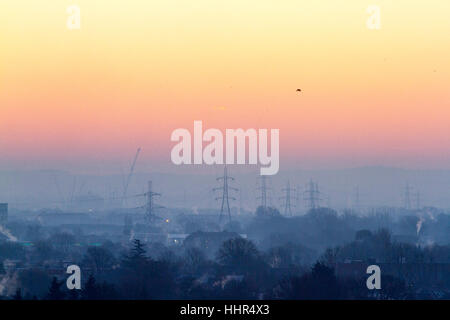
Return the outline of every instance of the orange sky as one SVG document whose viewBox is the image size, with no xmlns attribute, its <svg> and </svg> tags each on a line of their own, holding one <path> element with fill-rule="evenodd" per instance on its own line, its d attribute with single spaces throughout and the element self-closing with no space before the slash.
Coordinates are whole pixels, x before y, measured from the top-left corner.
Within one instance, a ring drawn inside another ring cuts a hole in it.
<svg viewBox="0 0 450 320">
<path fill-rule="evenodd" d="M 16 0 L 0 3 L 0 168 L 56 168 L 74 170 L 108 167 L 114 170 L 130 161 L 137 147 L 143 147 L 142 162 L 144 169 L 170 167 L 170 132 L 183 126 L 192 130 L 193 120 L 202 120 L 205 127 L 226 128 L 280 128 L 281 167 L 331 167 L 370 165 L 450 168 L 450 18 L 450 2 L 446 0 L 413 1 L 364 1 L 358 0 L 290 1 L 190 1 L 84 0 L 64 1 L 44 0 L 40 1 Z M 381 30 L 369 30 L 366 26 L 367 6 L 375 3 L 381 7 Z M 75 3 L 81 8 L 81 30 L 68 30 L 66 7 Z M 301 95 L 294 91 L 302 87 Z"/>
</svg>

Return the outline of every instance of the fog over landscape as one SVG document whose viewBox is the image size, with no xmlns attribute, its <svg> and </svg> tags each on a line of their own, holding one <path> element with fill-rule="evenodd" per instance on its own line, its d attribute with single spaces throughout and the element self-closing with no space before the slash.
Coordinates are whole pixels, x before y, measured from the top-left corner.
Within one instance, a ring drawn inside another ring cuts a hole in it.
<svg viewBox="0 0 450 320">
<path fill-rule="evenodd" d="M 270 200 L 274 206 L 282 207 L 282 203 L 279 199 L 282 195 L 281 190 L 289 179 L 292 188 L 300 187 L 300 193 L 305 192 L 305 186 L 311 179 L 316 182 L 324 195 L 322 204 L 341 209 L 354 207 L 357 190 L 359 190 L 359 205 L 363 207 L 403 207 L 406 184 L 410 185 L 412 206 L 416 204 L 415 193 L 420 192 L 420 206 L 429 206 L 443 208 L 450 208 L 450 170 L 409 170 L 386 167 L 360 167 L 362 168 L 327 170 L 307 170 L 285 171 L 281 169 L 278 175 L 269 178 L 272 189 Z M 68 202 L 76 203 L 76 199 L 90 194 L 103 198 L 108 207 L 108 199 L 119 198 L 123 195 L 126 173 L 110 175 L 76 174 L 66 171 L 41 170 L 43 171 L 0 171 L 0 200 L 9 203 L 12 208 L 23 208 L 34 209 L 67 207 Z M 135 172 L 129 185 L 128 195 L 143 193 L 147 187 L 147 181 L 152 179 L 155 190 L 163 194 L 160 201 L 163 206 L 209 208 L 216 208 L 219 204 L 213 200 L 212 189 L 217 186 L 215 179 L 222 174 L 223 166 L 215 166 L 211 168 L 198 169 L 195 174 L 186 173 L 189 169 L 177 170 L 182 173 L 153 173 Z M 256 169 L 247 169 L 237 166 L 229 166 L 229 174 L 237 179 L 233 184 L 242 191 L 242 202 L 236 201 L 232 204 L 253 211 L 260 202 L 256 199 L 259 195 L 258 187 L 259 173 Z M 299 203 L 301 213 L 307 210 L 302 195 Z"/>
<path fill-rule="evenodd" d="M 411 1 L 407 0 L 365 2 L 360 0 L 257 0 L 163 0 L 78 0 L 71 2 L 50 0 L 12 0 L 0 2 L 0 300 L 259 300 L 349 300 L 450 300 L 450 0 Z M 183 316 L 168 304 L 162 307 Z M 155 309 L 145 306 L 147 317 Z"/>
</svg>

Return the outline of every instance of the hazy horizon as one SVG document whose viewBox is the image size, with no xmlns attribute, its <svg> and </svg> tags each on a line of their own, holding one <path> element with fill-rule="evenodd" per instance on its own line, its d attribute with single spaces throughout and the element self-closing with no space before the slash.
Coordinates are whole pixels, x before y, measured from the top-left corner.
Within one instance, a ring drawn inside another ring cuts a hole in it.
<svg viewBox="0 0 450 320">
<path fill-rule="evenodd" d="M 289 179 L 292 188 L 300 189 L 300 200 L 297 204 L 302 212 L 306 211 L 304 196 L 305 186 L 311 179 L 319 185 L 319 189 L 323 194 L 322 205 L 339 209 L 355 207 L 357 188 L 359 193 L 359 206 L 364 208 L 390 206 L 400 208 L 404 206 L 404 190 L 407 184 L 411 187 L 411 207 L 416 208 L 416 193 L 420 192 L 419 207 L 432 206 L 450 209 L 450 199 L 448 195 L 450 188 L 450 170 L 412 170 L 384 167 L 361 167 L 359 168 L 315 170 L 281 170 L 277 175 L 268 177 L 272 190 L 268 199 L 272 205 L 282 209 L 283 205 L 281 189 L 285 188 Z M 72 199 L 90 194 L 103 198 L 107 203 L 109 199 L 122 197 L 126 178 L 129 171 L 113 174 L 76 174 L 66 171 L 50 170 L 10 171 L 0 170 L 0 202 L 11 202 L 12 207 L 17 202 L 18 206 L 28 208 L 34 204 L 39 204 L 43 207 L 64 207 Z M 159 201 L 162 205 L 176 207 L 216 208 L 219 204 L 213 200 L 212 189 L 221 185 L 215 179 L 223 174 L 223 166 L 210 166 L 201 173 L 181 169 L 179 173 L 143 172 L 137 168 L 131 179 L 127 196 L 146 192 L 148 180 L 152 180 L 154 191 L 159 192 L 163 195 Z M 233 166 L 228 166 L 228 173 L 236 179 L 232 184 L 243 191 L 235 194 L 236 199 L 231 205 L 253 211 L 257 205 L 259 173 L 256 167 L 238 170 Z M 141 200 L 134 199 L 130 201 L 137 205 Z M 121 207 L 116 203 L 116 207 Z"/>
</svg>

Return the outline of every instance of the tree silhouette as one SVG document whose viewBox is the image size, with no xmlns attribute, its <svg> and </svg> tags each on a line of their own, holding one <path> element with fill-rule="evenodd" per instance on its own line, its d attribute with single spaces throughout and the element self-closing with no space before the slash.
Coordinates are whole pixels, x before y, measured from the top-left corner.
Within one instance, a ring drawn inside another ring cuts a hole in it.
<svg viewBox="0 0 450 320">
<path fill-rule="evenodd" d="M 17 288 L 17 289 L 13 297 L 13 300 L 22 300 L 22 297 L 21 288 Z"/>
<path fill-rule="evenodd" d="M 194 273 L 198 271 L 204 266 L 206 265 L 206 258 L 204 252 L 197 248 L 189 248 L 186 252 L 184 258 L 184 267 L 186 272 L 190 273 Z"/>
<path fill-rule="evenodd" d="M 65 296 L 65 293 L 61 290 L 61 286 L 63 283 L 64 282 L 59 282 L 56 277 L 53 277 L 47 296 L 47 300 L 63 300 Z"/>
<path fill-rule="evenodd" d="M 104 299 L 108 300 L 117 299 L 119 298 L 119 295 L 114 285 L 106 282 L 105 281 L 100 284 L 96 286 L 98 293 L 98 299 Z"/>
<path fill-rule="evenodd" d="M 126 255 L 122 261 L 123 267 L 131 269 L 137 271 L 142 271 L 142 269 L 146 266 L 150 259 L 146 256 L 146 254 L 145 245 L 138 239 L 134 239 L 133 242 L 133 246 L 131 250 L 130 249 L 130 254 Z"/>
<path fill-rule="evenodd" d="M 259 217 L 281 217 L 281 214 L 278 209 L 277 209 L 273 207 L 268 207 L 258 206 L 258 207 L 256 211 L 256 216 Z"/>
<path fill-rule="evenodd" d="M 371 231 L 366 229 L 362 229 L 364 230 L 358 230 L 355 235 L 355 240 L 361 240 L 359 241 L 370 239 L 373 235 Z"/>
<path fill-rule="evenodd" d="M 315 300 L 328 299 L 337 299 L 341 298 L 341 290 L 335 275 L 334 273 L 334 269 L 327 266 L 321 263 L 316 263 L 310 272 L 300 277 L 293 277 L 282 280 L 277 288 L 277 297 L 285 299 L 311 299 Z"/>
<path fill-rule="evenodd" d="M 225 241 L 217 253 L 217 259 L 219 263 L 225 266 L 233 267 L 237 269 L 237 271 L 249 271 L 252 267 L 256 267 L 257 263 L 261 261 L 259 253 L 255 245 L 251 241 L 241 238 L 236 238 Z"/>
<path fill-rule="evenodd" d="M 98 290 L 94 276 L 91 273 L 88 279 L 88 280 L 85 284 L 83 289 L 81 293 L 81 299 L 84 300 L 95 300 L 99 299 Z"/>
<path fill-rule="evenodd" d="M 149 298 L 147 288 L 150 276 L 150 266 L 149 264 L 150 260 L 146 255 L 145 245 L 138 239 L 133 239 L 133 246 L 130 250 L 130 253 L 124 256 L 122 260 L 122 290 L 127 292 L 128 297 L 135 299 L 145 299 Z"/>
<path fill-rule="evenodd" d="M 324 253 L 319 259 L 319 263 L 320 261 L 322 264 L 331 268 L 334 267 L 337 262 L 340 248 L 338 247 L 334 248 L 327 248 Z"/>
<path fill-rule="evenodd" d="M 115 261 L 113 254 L 107 249 L 102 247 L 89 247 L 83 260 L 83 265 L 91 269 L 95 274 L 102 273 L 112 267 Z"/>
<path fill-rule="evenodd" d="M 3 261 L 0 260 L 0 274 L 5 274 L 6 272 L 4 268 Z"/>
<path fill-rule="evenodd" d="M 79 292 L 80 290 L 75 289 L 71 289 L 68 294 L 67 297 L 68 300 L 78 300 L 79 298 L 79 294 L 80 296 Z"/>
</svg>

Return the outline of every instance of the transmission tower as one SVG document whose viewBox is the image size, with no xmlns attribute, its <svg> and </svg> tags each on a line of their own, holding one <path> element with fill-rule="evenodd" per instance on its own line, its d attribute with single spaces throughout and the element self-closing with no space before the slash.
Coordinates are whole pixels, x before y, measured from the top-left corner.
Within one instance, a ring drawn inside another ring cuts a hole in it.
<svg viewBox="0 0 450 320">
<path fill-rule="evenodd" d="M 320 200 L 320 190 L 319 192 L 318 184 L 313 182 L 311 178 L 309 183 L 306 185 L 306 189 L 304 192 L 304 199 L 306 202 L 308 209 L 314 209 L 318 208 Z"/>
<path fill-rule="evenodd" d="M 295 204 L 291 205 L 291 191 L 293 195 L 292 198 L 296 199 L 296 194 L 295 196 L 296 189 L 290 187 L 290 183 L 288 179 L 287 183 L 286 188 L 282 189 L 282 192 L 284 192 L 285 196 L 280 199 L 283 199 L 284 201 L 284 212 L 285 216 L 292 216 L 292 211 L 291 207 L 294 206 L 295 208 Z"/>
<path fill-rule="evenodd" d="M 411 188 L 408 182 L 405 187 L 404 194 L 404 208 L 408 210 L 411 209 Z"/>
<path fill-rule="evenodd" d="M 355 211 L 360 211 L 362 210 L 361 197 L 362 195 L 360 191 L 360 187 L 361 186 L 357 185 L 353 188 L 353 191 L 350 202 L 348 204 L 354 212 Z"/>
<path fill-rule="evenodd" d="M 264 211 L 265 212 L 267 208 L 267 192 L 270 188 L 267 185 L 267 176 L 263 175 L 261 177 L 260 175 L 261 183 L 260 187 L 259 187 L 256 189 L 260 191 L 260 196 L 256 198 L 258 199 L 256 200 L 261 200 L 260 205 Z"/>
<path fill-rule="evenodd" d="M 296 205 L 297 213 L 300 214 L 301 202 L 302 189 L 300 185 L 298 183 L 296 186 Z"/>
<path fill-rule="evenodd" d="M 226 165 L 224 168 L 224 173 L 222 177 L 219 177 L 215 180 L 219 181 L 223 181 L 223 185 L 222 187 L 214 188 L 213 191 L 221 190 L 222 191 L 222 195 L 221 197 L 217 197 L 216 200 L 222 200 L 221 203 L 221 209 L 219 217 L 219 221 L 221 221 L 223 215 L 226 207 L 227 213 L 228 213 L 229 221 L 231 221 L 231 212 L 229 202 L 230 198 L 232 200 L 236 200 L 235 198 L 229 195 L 229 190 L 238 191 L 238 189 L 233 187 L 229 186 L 229 181 L 233 181 L 236 180 L 232 177 L 228 176 L 227 169 Z"/>
<path fill-rule="evenodd" d="M 152 191 L 152 181 L 148 181 L 148 189 L 146 193 L 144 194 L 146 197 L 146 204 L 145 209 L 146 207 L 145 214 L 145 218 L 148 223 L 151 223 L 153 219 L 158 218 L 160 218 L 154 214 L 156 213 L 154 213 L 156 209 L 162 208 L 161 206 L 155 205 L 154 200 L 154 198 L 161 196 L 161 194 Z"/>
<path fill-rule="evenodd" d="M 421 196 L 420 191 L 417 191 L 415 194 L 416 209 L 419 210 L 421 207 Z"/>
</svg>

